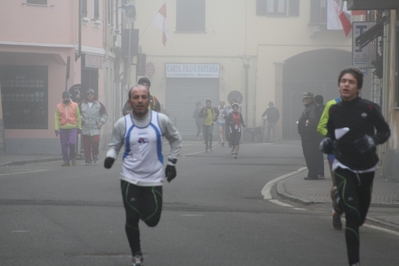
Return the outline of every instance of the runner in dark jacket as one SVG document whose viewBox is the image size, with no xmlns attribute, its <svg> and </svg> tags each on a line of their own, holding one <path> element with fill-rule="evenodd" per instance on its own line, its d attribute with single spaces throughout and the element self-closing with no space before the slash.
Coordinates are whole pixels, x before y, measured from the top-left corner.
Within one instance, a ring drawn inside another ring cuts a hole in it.
<svg viewBox="0 0 399 266">
<path fill-rule="evenodd" d="M 342 101 L 332 106 L 329 111 L 329 119 L 327 123 L 327 136 L 320 144 L 320 149 L 325 153 L 329 154 L 335 151 L 335 159 L 332 166 L 334 171 L 338 190 L 337 205 L 344 211 L 346 218 L 346 226 L 345 235 L 349 265 L 360 265 L 359 250 L 360 241 L 359 236 L 359 227 L 364 223 L 371 200 L 372 188 L 376 166 L 379 160 L 376 151 L 376 146 L 385 142 L 390 136 L 390 128 L 383 117 L 378 105 L 370 101 L 362 99 L 358 96 L 363 84 L 363 74 L 358 68 L 348 68 L 341 71 L 338 80 L 339 90 Z"/>
</svg>

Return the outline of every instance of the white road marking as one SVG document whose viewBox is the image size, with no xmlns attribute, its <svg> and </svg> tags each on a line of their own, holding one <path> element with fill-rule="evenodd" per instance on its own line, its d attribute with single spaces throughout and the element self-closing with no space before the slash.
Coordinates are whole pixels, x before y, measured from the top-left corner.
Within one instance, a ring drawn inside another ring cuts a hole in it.
<svg viewBox="0 0 399 266">
<path fill-rule="evenodd" d="M 294 172 L 292 172 L 274 179 L 270 181 L 263 187 L 262 192 L 261 192 L 264 197 L 265 200 L 270 200 L 272 199 L 271 192 L 270 194 L 271 189 L 274 185 L 275 184 L 281 180 L 282 180 L 288 177 L 303 171 L 308 168 L 304 167 Z"/>
<path fill-rule="evenodd" d="M 180 216 L 189 217 L 201 217 L 205 215 L 203 214 L 183 214 Z"/>
<path fill-rule="evenodd" d="M 304 210 L 303 211 L 308 209 L 304 208 L 293 208 L 296 210 L 302 210 L 300 211 Z"/>
<path fill-rule="evenodd" d="M 20 172 L 16 172 L 4 174 L 0 174 L 0 176 L 5 176 L 12 175 L 23 174 L 30 173 L 41 172 L 48 171 L 48 169 L 44 169 L 40 170 L 35 170 Z"/>
<path fill-rule="evenodd" d="M 378 230 L 391 234 L 398 236 L 399 236 L 399 232 L 394 231 L 392 230 L 377 226 L 371 225 L 365 223 L 364 225 L 363 223 L 363 226 Z"/>
<path fill-rule="evenodd" d="M 284 207 L 292 207 L 294 206 L 281 202 L 280 201 L 271 199 L 272 200 L 268 200 L 271 202 Z"/>
</svg>

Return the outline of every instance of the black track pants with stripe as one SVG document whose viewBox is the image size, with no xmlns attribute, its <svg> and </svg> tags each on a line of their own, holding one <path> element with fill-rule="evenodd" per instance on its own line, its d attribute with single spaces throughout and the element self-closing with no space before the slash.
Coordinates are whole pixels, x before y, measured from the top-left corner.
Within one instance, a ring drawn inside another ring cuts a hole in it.
<svg viewBox="0 0 399 266">
<path fill-rule="evenodd" d="M 365 221 L 371 200 L 373 181 L 375 172 L 370 172 L 359 174 L 353 172 L 346 169 L 336 168 L 335 173 L 340 200 L 339 204 L 344 211 L 346 219 L 345 237 L 346 241 L 348 259 L 350 265 L 359 262 L 359 249 L 360 243 L 359 228 Z"/>
<path fill-rule="evenodd" d="M 162 210 L 162 186 L 148 187 L 140 187 L 122 180 L 121 181 L 121 189 L 124 207 L 125 208 L 126 218 L 125 230 L 129 244 L 131 249 L 132 255 L 141 251 L 140 241 L 139 220 L 143 220 L 149 227 L 155 227 L 158 223 L 160 219 Z"/>
</svg>

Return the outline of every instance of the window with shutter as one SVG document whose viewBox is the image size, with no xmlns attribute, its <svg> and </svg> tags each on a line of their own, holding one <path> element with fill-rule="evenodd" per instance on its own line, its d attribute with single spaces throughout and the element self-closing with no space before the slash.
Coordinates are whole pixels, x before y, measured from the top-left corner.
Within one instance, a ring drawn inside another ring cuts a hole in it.
<svg viewBox="0 0 399 266">
<path fill-rule="evenodd" d="M 176 31 L 202 32 L 206 31 L 205 24 L 205 0 L 176 0 Z"/>
</svg>

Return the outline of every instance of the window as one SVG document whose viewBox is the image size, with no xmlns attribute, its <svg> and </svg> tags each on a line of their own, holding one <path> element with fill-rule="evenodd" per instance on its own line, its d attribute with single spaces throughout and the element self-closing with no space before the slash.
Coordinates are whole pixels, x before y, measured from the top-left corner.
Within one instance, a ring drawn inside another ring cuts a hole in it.
<svg viewBox="0 0 399 266">
<path fill-rule="evenodd" d="M 2 83 L 2 98 L 4 125 L 4 129 L 48 129 L 48 70 L 47 66 L 0 66 L 0 79 Z"/>
<path fill-rule="evenodd" d="M 299 0 L 257 0 L 256 3 L 256 15 L 261 16 L 299 16 L 299 8 L 300 4 Z"/>
<path fill-rule="evenodd" d="M 82 19 L 83 17 L 87 17 L 87 0 L 81 0 L 81 15 Z"/>
<path fill-rule="evenodd" d="M 205 0 L 177 0 L 176 5 L 176 31 L 205 32 Z"/>
<path fill-rule="evenodd" d="M 99 20 L 99 0 L 94 0 L 94 20 Z"/>
<path fill-rule="evenodd" d="M 27 4 L 32 4 L 43 5 L 47 5 L 47 0 L 27 0 Z"/>
<path fill-rule="evenodd" d="M 311 0 L 310 5 L 311 3 L 310 18 L 310 24 L 313 25 L 321 25 L 319 24 L 326 25 L 327 23 L 327 0 Z"/>
<path fill-rule="evenodd" d="M 114 4 L 114 0 L 109 0 L 108 3 L 108 24 L 111 26 L 115 25 L 114 24 L 114 14 L 113 16 L 115 7 Z"/>
</svg>

